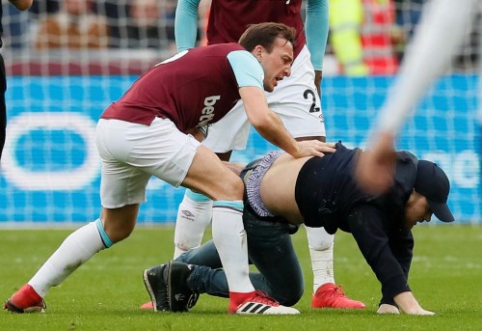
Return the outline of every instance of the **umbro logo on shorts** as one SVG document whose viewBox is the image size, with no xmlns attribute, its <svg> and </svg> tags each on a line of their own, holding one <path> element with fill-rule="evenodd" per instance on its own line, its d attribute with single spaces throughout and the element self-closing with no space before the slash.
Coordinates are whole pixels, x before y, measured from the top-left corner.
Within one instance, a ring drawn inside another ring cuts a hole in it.
<svg viewBox="0 0 482 331">
<path fill-rule="evenodd" d="M 182 212 L 185 216 L 189 217 L 193 217 L 194 215 L 193 213 L 188 210 L 182 210 Z"/>
</svg>

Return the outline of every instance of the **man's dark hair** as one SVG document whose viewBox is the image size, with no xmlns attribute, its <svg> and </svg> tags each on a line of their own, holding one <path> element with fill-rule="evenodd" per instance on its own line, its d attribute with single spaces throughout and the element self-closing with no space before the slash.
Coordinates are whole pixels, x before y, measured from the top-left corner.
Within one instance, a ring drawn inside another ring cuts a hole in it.
<svg viewBox="0 0 482 331">
<path fill-rule="evenodd" d="M 285 39 L 295 47 L 295 42 L 296 30 L 282 23 L 266 22 L 265 23 L 253 24 L 249 25 L 247 29 L 239 39 L 239 44 L 244 47 L 247 51 L 251 52 L 257 45 L 263 46 L 269 53 L 272 51 L 274 42 L 278 37 Z"/>
</svg>

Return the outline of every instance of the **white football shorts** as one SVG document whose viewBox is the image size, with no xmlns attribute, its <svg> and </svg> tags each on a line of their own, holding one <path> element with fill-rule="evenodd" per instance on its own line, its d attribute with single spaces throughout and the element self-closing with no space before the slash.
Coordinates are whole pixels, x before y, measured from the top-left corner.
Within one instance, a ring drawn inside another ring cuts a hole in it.
<svg viewBox="0 0 482 331">
<path fill-rule="evenodd" d="M 277 113 L 288 131 L 295 137 L 326 136 L 325 128 L 320 100 L 314 81 L 315 76 L 308 49 L 306 44 L 293 63 L 291 75 L 278 82 L 273 92 L 266 94 L 268 105 L 273 111 Z M 242 150 L 246 149 L 250 128 L 250 124 L 241 101 L 239 101 L 228 114 L 219 121 L 209 126 L 207 137 L 203 142 L 206 147 L 217 153 L 222 153 L 234 150 Z"/>
<path fill-rule="evenodd" d="M 119 208 L 127 205 L 141 203 L 146 201 L 145 194 L 147 183 L 151 176 L 155 176 L 176 187 L 182 183 L 193 160 L 200 143 L 193 137 L 180 132 L 171 120 L 156 118 L 150 126 L 111 119 L 100 119 L 97 125 L 96 134 L 96 142 L 98 151 L 102 161 L 101 184 L 101 203 L 104 208 Z"/>
</svg>

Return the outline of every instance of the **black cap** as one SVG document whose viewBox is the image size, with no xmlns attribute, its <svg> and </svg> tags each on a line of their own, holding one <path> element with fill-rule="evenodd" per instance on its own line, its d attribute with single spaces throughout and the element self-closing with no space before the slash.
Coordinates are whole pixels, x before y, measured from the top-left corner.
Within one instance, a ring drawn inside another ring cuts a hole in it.
<svg viewBox="0 0 482 331">
<path fill-rule="evenodd" d="M 417 173 L 414 188 L 417 192 L 424 196 L 425 196 L 432 211 L 438 219 L 444 222 L 453 222 L 455 219 L 448 206 L 447 201 L 450 189 L 450 183 L 444 171 L 434 163 L 426 160 L 419 160 L 417 167 Z"/>
</svg>

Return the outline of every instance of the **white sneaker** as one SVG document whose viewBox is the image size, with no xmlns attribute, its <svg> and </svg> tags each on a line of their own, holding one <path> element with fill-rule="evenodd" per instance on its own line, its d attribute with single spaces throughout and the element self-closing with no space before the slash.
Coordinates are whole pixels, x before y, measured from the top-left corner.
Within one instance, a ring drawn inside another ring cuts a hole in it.
<svg viewBox="0 0 482 331">
<path fill-rule="evenodd" d="M 274 315 L 295 315 L 301 313 L 297 309 L 280 305 L 276 306 L 255 302 L 250 301 L 243 304 L 239 306 L 235 313 L 236 314 L 253 314 Z"/>
<path fill-rule="evenodd" d="M 280 305 L 280 304 L 263 294 L 259 292 L 253 292 L 248 294 L 248 296 L 245 301 L 240 304 L 236 305 L 232 302 L 231 302 L 229 310 L 230 313 L 237 314 L 250 315 L 254 314 L 273 315 L 295 315 L 300 313 L 297 309 Z"/>
</svg>

